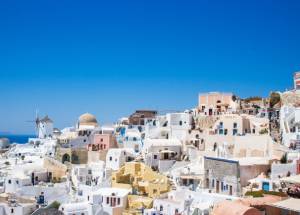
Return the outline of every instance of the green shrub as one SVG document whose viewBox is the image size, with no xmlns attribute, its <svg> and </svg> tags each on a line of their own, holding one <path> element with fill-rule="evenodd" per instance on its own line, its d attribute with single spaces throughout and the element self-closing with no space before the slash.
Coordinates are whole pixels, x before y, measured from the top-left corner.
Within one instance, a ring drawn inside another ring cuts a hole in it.
<svg viewBox="0 0 300 215">
<path fill-rule="evenodd" d="M 264 197 L 264 194 L 269 195 L 273 195 L 282 197 L 286 197 L 287 196 L 286 194 L 282 192 L 272 191 L 266 191 L 261 190 L 257 191 L 249 191 L 245 193 L 245 196 L 251 196 L 255 198 L 260 197 Z"/>
<path fill-rule="evenodd" d="M 57 201 L 55 201 L 51 203 L 48 207 L 49 208 L 54 208 L 58 209 L 60 205 L 61 204 Z"/>
<path fill-rule="evenodd" d="M 261 135 L 266 134 L 268 134 L 268 129 L 266 128 L 262 130 L 258 133 Z"/>
<path fill-rule="evenodd" d="M 247 191 L 245 194 L 245 196 L 251 196 L 255 198 L 259 197 L 263 197 L 264 195 L 263 196 L 263 191 L 261 190 L 259 191 Z"/>
</svg>

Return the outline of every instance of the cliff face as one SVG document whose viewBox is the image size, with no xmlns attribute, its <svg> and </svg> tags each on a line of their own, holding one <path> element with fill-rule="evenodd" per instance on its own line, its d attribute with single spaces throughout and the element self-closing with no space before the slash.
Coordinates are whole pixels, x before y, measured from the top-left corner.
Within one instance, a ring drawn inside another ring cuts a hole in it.
<svg viewBox="0 0 300 215">
<path fill-rule="evenodd" d="M 288 91 L 281 94 L 281 101 L 283 105 L 291 105 L 296 107 L 300 107 L 300 90 L 296 91 Z"/>
</svg>

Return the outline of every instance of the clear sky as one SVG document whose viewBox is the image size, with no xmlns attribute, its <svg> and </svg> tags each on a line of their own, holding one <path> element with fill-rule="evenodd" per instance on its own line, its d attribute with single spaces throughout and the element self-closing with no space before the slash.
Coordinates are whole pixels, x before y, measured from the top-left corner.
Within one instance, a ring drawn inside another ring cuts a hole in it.
<svg viewBox="0 0 300 215">
<path fill-rule="evenodd" d="M 196 106 L 198 93 L 209 91 L 230 91 L 242 97 L 253 95 L 267 96 L 271 90 L 284 90 L 292 87 L 292 73 L 300 69 L 300 0 L 253 0 L 249 1 L 233 0 L 220 1 L 206 0 L 185 1 L 167 0 L 104 1 L 48 0 L 2 0 L 0 9 L 0 130 L 16 133 L 34 133 L 33 125 L 24 121 L 33 119 L 37 108 L 41 115 L 48 114 L 55 122 L 55 126 L 61 128 L 74 124 L 81 113 L 88 112 L 95 114 L 101 124 L 116 121 L 119 117 L 128 115 L 136 109 L 148 108 L 162 110 L 181 110 Z"/>
</svg>

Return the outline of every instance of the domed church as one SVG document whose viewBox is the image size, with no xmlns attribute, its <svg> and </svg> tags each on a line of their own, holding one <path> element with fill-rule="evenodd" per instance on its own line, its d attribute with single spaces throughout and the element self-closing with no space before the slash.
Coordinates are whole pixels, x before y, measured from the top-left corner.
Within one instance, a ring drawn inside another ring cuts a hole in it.
<svg viewBox="0 0 300 215">
<path fill-rule="evenodd" d="M 94 130 L 97 126 L 98 128 L 98 123 L 96 117 L 93 115 L 89 113 L 85 113 L 81 115 L 78 120 L 77 127 L 78 132 L 79 136 L 83 136 L 85 135 L 89 136 L 89 135 L 93 129 Z"/>
</svg>

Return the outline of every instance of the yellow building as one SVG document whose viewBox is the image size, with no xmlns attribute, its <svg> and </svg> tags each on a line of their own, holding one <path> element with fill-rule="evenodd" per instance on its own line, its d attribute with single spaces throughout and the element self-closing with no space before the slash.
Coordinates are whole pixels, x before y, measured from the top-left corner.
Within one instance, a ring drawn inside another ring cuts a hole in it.
<svg viewBox="0 0 300 215">
<path fill-rule="evenodd" d="M 153 198 L 160 196 L 162 194 L 170 191 L 170 185 L 169 181 L 167 177 L 158 173 L 154 171 L 148 166 L 143 163 L 135 162 L 128 162 L 122 167 L 117 171 L 112 174 L 112 187 L 121 188 L 132 189 L 133 195 L 128 196 L 128 206 L 127 210 L 122 215 L 133 214 L 140 214 L 142 208 L 151 208 L 153 203 Z"/>
<path fill-rule="evenodd" d="M 43 161 L 43 167 L 46 168 L 49 173 L 51 172 L 51 179 L 54 180 L 60 180 L 62 178 L 66 176 L 67 172 L 67 166 L 58 161 L 54 159 L 49 157 L 45 157 Z"/>
<path fill-rule="evenodd" d="M 153 206 L 153 199 L 149 197 L 136 195 L 128 195 L 128 208 L 121 214 L 124 215 L 138 215 L 142 214 L 142 210 L 140 209 L 152 208 Z"/>
<path fill-rule="evenodd" d="M 112 187 L 126 188 L 132 189 L 134 194 L 136 194 L 153 198 L 158 196 L 169 191 L 170 189 L 170 185 L 167 177 L 156 172 L 155 172 L 149 167 L 142 163 L 134 162 L 128 162 L 116 172 L 113 173 L 112 178 Z"/>
</svg>

